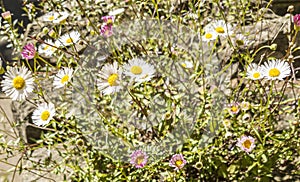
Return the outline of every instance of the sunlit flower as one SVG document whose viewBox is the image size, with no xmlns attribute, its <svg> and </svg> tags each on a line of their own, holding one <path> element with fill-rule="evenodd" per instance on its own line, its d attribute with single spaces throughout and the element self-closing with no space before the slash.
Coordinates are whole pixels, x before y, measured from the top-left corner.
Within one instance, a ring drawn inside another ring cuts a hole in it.
<svg viewBox="0 0 300 182">
<path fill-rule="evenodd" d="M 202 40 L 206 42 L 212 41 L 216 39 L 217 38 L 217 34 L 213 28 L 214 27 L 208 26 L 210 27 L 204 28 L 205 32 L 206 33 L 202 36 Z"/>
<path fill-rule="evenodd" d="M 247 69 L 247 78 L 250 79 L 254 80 L 258 80 L 263 78 L 263 72 L 262 67 L 257 65 L 258 64 L 253 63 L 249 65 Z"/>
<path fill-rule="evenodd" d="M 2 90 L 6 95 L 11 97 L 13 101 L 14 100 L 26 100 L 24 99 L 29 96 L 27 95 L 32 92 L 34 87 L 33 85 L 34 83 L 34 79 L 33 79 L 31 71 L 29 71 L 26 67 L 16 68 L 17 67 L 13 67 L 8 70 L 4 76 L 4 80 L 1 82 Z"/>
<path fill-rule="evenodd" d="M 48 21 L 52 22 L 58 18 L 59 17 L 59 13 L 55 12 L 50 12 L 42 16 L 42 20 L 44 21 Z"/>
<path fill-rule="evenodd" d="M 109 36 L 113 35 L 113 27 L 110 25 L 103 24 L 101 27 L 100 34 L 101 35 L 104 37 L 111 37 Z"/>
<path fill-rule="evenodd" d="M 255 139 L 253 137 L 249 136 L 242 136 L 242 137 L 238 139 L 237 144 L 237 146 L 241 148 L 243 150 L 248 153 L 252 151 L 255 147 Z"/>
<path fill-rule="evenodd" d="M 230 114 L 235 115 L 239 113 L 240 107 L 238 103 L 231 103 L 233 104 L 229 104 L 228 109 Z"/>
<path fill-rule="evenodd" d="M 101 90 L 104 95 L 112 94 L 113 93 L 117 92 L 122 88 L 120 84 L 121 74 L 122 76 L 122 71 L 118 68 L 118 64 L 115 62 L 111 65 L 104 65 L 102 69 L 98 75 L 98 81 L 97 86 L 99 90 Z"/>
<path fill-rule="evenodd" d="M 101 18 L 106 24 L 107 25 L 112 25 L 114 22 L 114 16 L 104 16 Z"/>
<path fill-rule="evenodd" d="M 47 56 L 51 56 L 57 49 L 54 47 L 58 46 L 54 44 L 52 40 L 49 39 L 44 41 L 46 43 L 41 43 L 43 44 L 39 45 L 38 52 L 41 54 L 43 54 Z"/>
<path fill-rule="evenodd" d="M 130 164 L 134 165 L 137 168 L 142 168 L 147 164 L 148 160 L 148 155 L 144 152 L 140 150 L 137 150 L 133 152 L 130 157 L 131 157 Z"/>
<path fill-rule="evenodd" d="M 186 163 L 187 163 L 182 154 L 174 154 L 169 162 L 169 164 L 170 166 L 176 168 L 173 170 L 178 170 L 184 167 Z"/>
<path fill-rule="evenodd" d="M 269 80 L 282 80 L 286 77 L 290 76 L 291 72 L 290 66 L 287 62 L 280 60 L 273 60 L 265 62 L 263 66 L 262 65 L 263 74 L 264 72 L 264 77 Z"/>
<path fill-rule="evenodd" d="M 295 29 L 299 31 L 300 27 L 300 14 L 296 14 L 295 16 L 294 14 L 293 20 Z"/>
<path fill-rule="evenodd" d="M 129 61 L 128 63 L 124 65 L 124 73 L 129 76 L 135 81 L 140 82 L 149 81 L 154 76 L 155 70 L 154 66 L 145 62 L 144 60 L 138 58 L 134 58 L 130 60 Z"/>
<path fill-rule="evenodd" d="M 53 20 L 53 23 L 57 24 L 62 23 L 68 18 L 69 14 L 68 12 L 60 12 L 58 17 L 57 18 Z"/>
<path fill-rule="evenodd" d="M 53 84 L 54 86 L 54 88 L 59 88 L 63 87 L 69 83 L 70 82 L 73 75 L 74 70 L 71 68 L 65 68 L 67 67 L 63 68 L 55 75 Z"/>
<path fill-rule="evenodd" d="M 72 31 L 69 33 L 67 33 L 63 35 L 57 40 L 55 44 L 57 45 L 64 46 L 69 46 L 76 43 L 80 40 L 80 33 L 77 31 Z"/>
<path fill-rule="evenodd" d="M 23 59 L 30 59 L 34 58 L 36 51 L 35 47 L 33 43 L 29 43 L 25 45 L 22 50 L 21 54 Z"/>
<path fill-rule="evenodd" d="M 232 26 L 229 24 L 225 24 L 227 23 L 223 20 L 220 20 L 216 21 L 212 22 L 214 23 L 207 25 L 210 26 L 214 29 L 216 34 L 220 36 L 227 36 L 232 34 Z"/>
<path fill-rule="evenodd" d="M 36 110 L 35 109 L 32 115 L 32 120 L 35 125 L 40 126 L 44 126 L 48 124 L 55 114 L 55 107 L 53 103 L 48 103 L 50 104 L 45 103 L 41 103 Z"/>
</svg>

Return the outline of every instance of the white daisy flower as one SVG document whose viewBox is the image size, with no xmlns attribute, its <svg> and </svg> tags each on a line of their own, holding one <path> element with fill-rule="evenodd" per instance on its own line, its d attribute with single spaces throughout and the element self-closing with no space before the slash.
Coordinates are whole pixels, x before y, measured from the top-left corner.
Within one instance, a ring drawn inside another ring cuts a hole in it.
<svg viewBox="0 0 300 182">
<path fill-rule="evenodd" d="M 247 78 L 250 79 L 254 80 L 258 80 L 263 78 L 263 74 L 262 67 L 261 67 L 254 63 L 253 63 L 249 65 L 247 71 Z"/>
<path fill-rule="evenodd" d="M 45 40 L 45 43 L 42 43 L 38 48 L 38 52 L 41 54 L 43 54 L 47 56 L 51 56 L 56 50 L 57 45 L 54 44 L 52 40 L 48 39 L 49 40 Z M 54 46 L 49 46 L 52 45 Z M 47 44 L 51 44 L 49 45 Z"/>
<path fill-rule="evenodd" d="M 185 62 L 181 63 L 182 67 L 187 68 L 188 69 L 193 68 L 193 63 L 190 61 L 183 61 Z"/>
<path fill-rule="evenodd" d="M 216 39 L 217 37 L 217 35 L 215 31 L 212 27 L 206 27 L 208 28 L 204 28 L 205 32 L 206 33 L 202 36 L 202 40 L 206 42 L 212 41 Z"/>
<path fill-rule="evenodd" d="M 31 71 L 29 71 L 26 67 L 16 68 L 17 67 L 13 67 L 8 70 L 4 76 L 4 80 L 1 83 L 2 89 L 5 93 L 6 95 L 11 97 L 13 101 L 14 100 L 17 100 L 22 101 L 20 100 L 25 100 L 25 98 L 29 96 L 27 95 L 32 92 L 34 87 L 34 79 L 33 79 Z"/>
<path fill-rule="evenodd" d="M 290 66 L 287 62 L 277 59 L 278 60 L 273 60 L 265 62 L 263 66 L 262 65 L 263 74 L 264 72 L 264 77 L 269 80 L 282 80 L 286 77 L 290 76 L 291 72 Z"/>
<path fill-rule="evenodd" d="M 35 109 L 32 115 L 32 120 L 35 125 L 40 126 L 44 126 L 48 124 L 55 114 L 55 107 L 53 103 L 48 103 L 50 104 L 45 103 L 41 103 L 36 110 Z"/>
<path fill-rule="evenodd" d="M 59 13 L 55 12 L 50 12 L 42 16 L 42 20 L 45 21 L 52 22 L 59 17 Z"/>
<path fill-rule="evenodd" d="M 102 69 L 100 73 L 98 75 L 99 79 L 96 81 L 98 82 L 97 85 L 98 89 L 101 90 L 104 95 L 112 94 L 113 93 L 117 92 L 122 88 L 120 84 L 121 81 L 120 81 L 122 73 L 122 71 L 118 68 L 118 64 L 115 62 L 114 64 L 110 65 L 105 65 Z"/>
<path fill-rule="evenodd" d="M 54 86 L 54 88 L 59 88 L 63 87 L 69 83 L 70 82 L 73 75 L 74 70 L 71 68 L 65 68 L 67 67 L 63 68 L 55 75 L 53 84 Z"/>
<path fill-rule="evenodd" d="M 216 34 L 220 36 L 224 36 L 225 37 L 232 34 L 232 26 L 229 24 L 225 24 L 227 23 L 223 20 L 217 20 L 219 21 L 214 21 L 213 23 L 208 26 L 210 26 L 214 29 Z"/>
<path fill-rule="evenodd" d="M 252 44 L 251 43 L 245 36 L 243 36 L 245 35 L 240 34 L 236 35 L 233 39 L 233 44 L 237 47 L 247 47 Z"/>
<path fill-rule="evenodd" d="M 67 33 L 63 35 L 57 40 L 55 44 L 61 46 L 69 46 L 76 43 L 80 40 L 80 33 L 77 31 L 72 31 L 69 33 Z"/>
<path fill-rule="evenodd" d="M 58 17 L 57 18 L 53 20 L 53 23 L 57 24 L 62 23 L 68 18 L 69 14 L 68 12 L 60 12 Z"/>
<path fill-rule="evenodd" d="M 134 80 L 138 82 L 142 82 L 152 80 L 150 79 L 154 76 L 155 70 L 155 69 L 153 65 L 147 63 L 141 59 L 137 58 L 135 58 L 130 60 L 129 61 L 129 62 L 123 66 L 124 70 L 124 73 L 129 76 Z"/>
</svg>

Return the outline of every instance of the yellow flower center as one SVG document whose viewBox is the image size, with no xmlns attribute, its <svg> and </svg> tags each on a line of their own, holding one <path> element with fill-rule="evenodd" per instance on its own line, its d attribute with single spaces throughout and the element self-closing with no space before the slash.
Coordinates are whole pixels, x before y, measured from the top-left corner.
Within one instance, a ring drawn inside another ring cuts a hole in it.
<svg viewBox="0 0 300 182">
<path fill-rule="evenodd" d="M 179 167 L 183 164 L 183 161 L 181 160 L 177 160 L 175 163 L 176 166 Z"/>
<path fill-rule="evenodd" d="M 236 40 L 236 44 L 239 46 L 243 46 L 244 45 L 244 41 L 242 40 Z"/>
<path fill-rule="evenodd" d="M 49 47 L 49 45 L 45 45 L 44 48 L 44 50 L 47 50 Z"/>
<path fill-rule="evenodd" d="M 250 149 L 251 145 L 252 144 L 250 140 L 247 140 L 243 142 L 243 146 L 248 149 Z"/>
<path fill-rule="evenodd" d="M 253 79 L 254 78 L 256 79 L 260 77 L 260 73 L 259 72 L 255 72 L 253 75 Z"/>
<path fill-rule="evenodd" d="M 206 39 L 211 39 L 212 38 L 212 34 L 210 33 L 206 33 L 205 36 Z"/>
<path fill-rule="evenodd" d="M 66 75 L 62 77 L 61 82 L 63 84 L 64 84 L 69 81 L 69 77 L 70 76 Z"/>
<path fill-rule="evenodd" d="M 68 38 L 66 41 L 66 43 L 71 44 L 69 43 L 73 43 L 73 39 L 72 38 Z"/>
<path fill-rule="evenodd" d="M 118 74 L 112 74 L 108 77 L 107 81 L 110 86 L 116 86 L 117 84 Z"/>
<path fill-rule="evenodd" d="M 108 19 L 106 23 L 109 25 L 113 24 L 113 23 L 112 19 Z"/>
<path fill-rule="evenodd" d="M 41 120 L 46 121 L 50 116 L 50 112 L 46 110 L 47 111 L 43 111 L 40 117 L 41 117 Z"/>
<path fill-rule="evenodd" d="M 269 70 L 269 76 L 272 77 L 278 77 L 280 75 L 280 71 L 276 68 L 273 68 Z"/>
<path fill-rule="evenodd" d="M 19 90 L 23 89 L 25 85 L 25 80 L 20 76 L 18 76 L 14 78 L 13 81 L 13 87 L 18 90 Z"/>
<path fill-rule="evenodd" d="M 237 112 L 238 111 L 238 107 L 234 106 L 232 106 L 231 109 L 232 112 Z"/>
<path fill-rule="evenodd" d="M 139 66 L 132 66 L 130 70 L 130 72 L 136 75 L 140 75 L 142 72 L 143 71 L 141 67 Z"/>
<path fill-rule="evenodd" d="M 54 16 L 49 16 L 48 20 L 53 21 L 54 20 Z"/>
<path fill-rule="evenodd" d="M 225 31 L 223 27 L 216 27 L 215 30 L 217 33 L 225 33 Z"/>
<path fill-rule="evenodd" d="M 140 156 L 136 158 L 136 162 L 139 166 L 144 160 L 144 157 L 142 156 Z"/>
</svg>

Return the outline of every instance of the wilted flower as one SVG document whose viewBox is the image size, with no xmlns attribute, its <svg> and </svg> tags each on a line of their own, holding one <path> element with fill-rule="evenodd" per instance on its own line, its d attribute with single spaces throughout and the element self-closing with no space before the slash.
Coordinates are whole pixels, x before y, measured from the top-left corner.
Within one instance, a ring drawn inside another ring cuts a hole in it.
<svg viewBox="0 0 300 182">
<path fill-rule="evenodd" d="M 237 146 L 241 148 L 243 150 L 248 153 L 252 151 L 255 147 L 255 139 L 253 137 L 249 136 L 242 136 L 242 137 L 238 139 Z"/>
<path fill-rule="evenodd" d="M 130 164 L 132 164 L 137 168 L 143 168 L 146 164 L 148 160 L 148 155 L 144 152 L 140 150 L 137 150 L 133 152 L 130 157 L 131 157 Z"/>
<path fill-rule="evenodd" d="M 173 170 L 178 170 L 184 167 L 186 163 L 187 163 L 182 154 L 174 154 L 169 162 L 169 164 L 170 166 L 176 168 Z"/>
<path fill-rule="evenodd" d="M 251 43 L 244 35 L 240 34 L 236 35 L 232 40 L 233 40 L 233 44 L 237 47 L 243 48 L 247 47 L 251 45 Z"/>
<path fill-rule="evenodd" d="M 35 47 L 33 43 L 30 43 L 26 44 L 23 48 L 23 49 L 21 53 L 23 59 L 30 59 L 34 58 L 36 51 Z"/>
</svg>

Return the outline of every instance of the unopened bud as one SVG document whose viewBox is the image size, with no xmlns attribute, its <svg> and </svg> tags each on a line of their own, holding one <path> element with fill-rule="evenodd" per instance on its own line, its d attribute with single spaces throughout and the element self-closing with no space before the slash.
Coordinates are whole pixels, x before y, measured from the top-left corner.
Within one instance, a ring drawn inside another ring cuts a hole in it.
<svg viewBox="0 0 300 182">
<path fill-rule="evenodd" d="M 291 5 L 289 6 L 288 7 L 287 12 L 290 13 L 294 12 L 294 7 L 295 6 Z"/>
<path fill-rule="evenodd" d="M 11 15 L 10 11 L 7 11 L 1 14 L 1 16 L 6 20 L 10 20 L 11 19 Z"/>
<path fill-rule="evenodd" d="M 276 51 L 277 47 L 277 44 L 272 44 L 270 47 L 270 48 L 272 51 Z"/>
<path fill-rule="evenodd" d="M 300 14 L 296 14 L 296 16 L 295 14 L 293 18 L 294 26 L 295 30 L 298 31 L 300 30 Z"/>
<path fill-rule="evenodd" d="M 44 27 L 42 30 L 43 33 L 46 34 L 50 31 L 49 30 L 47 27 Z"/>
<path fill-rule="evenodd" d="M 54 30 L 50 30 L 48 33 L 49 36 L 53 38 L 54 38 L 56 34 Z"/>
<path fill-rule="evenodd" d="M 289 55 L 288 57 L 288 61 L 291 62 L 294 60 L 294 56 L 293 55 Z"/>
</svg>

